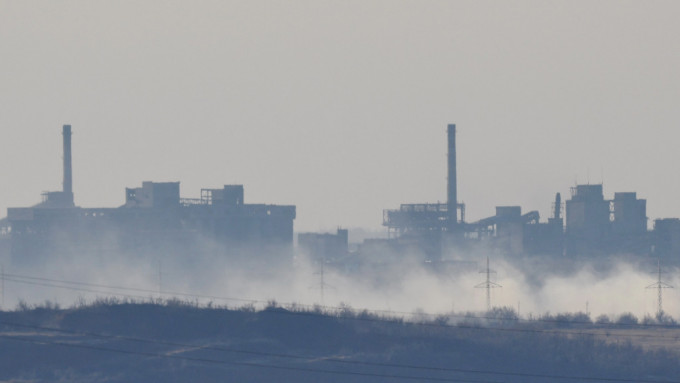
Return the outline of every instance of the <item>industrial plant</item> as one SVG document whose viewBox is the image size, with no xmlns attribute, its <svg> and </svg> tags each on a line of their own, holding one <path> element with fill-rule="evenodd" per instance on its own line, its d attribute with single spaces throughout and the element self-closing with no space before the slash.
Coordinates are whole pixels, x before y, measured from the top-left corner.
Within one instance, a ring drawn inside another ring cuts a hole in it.
<svg viewBox="0 0 680 383">
<path fill-rule="evenodd" d="M 2 249 L 9 253 L 13 263 L 32 261 L 68 254 L 78 254 L 83 256 L 110 255 L 129 253 L 142 257 L 148 254 L 185 255 L 207 253 L 230 256 L 245 256 L 256 253 L 263 257 L 280 257 L 293 252 L 293 224 L 297 208 L 291 205 L 245 204 L 243 185 L 226 185 L 220 189 L 201 189 L 199 198 L 180 198 L 180 182 L 143 182 L 141 187 L 125 188 L 125 204 L 116 208 L 83 208 L 75 206 L 72 185 L 71 142 L 71 125 L 63 125 L 63 190 L 43 193 L 41 202 L 31 207 L 8 208 L 6 218 L 0 220 Z"/>
<path fill-rule="evenodd" d="M 271 257 L 286 261 L 294 256 L 294 222 L 297 208 L 293 205 L 245 204 L 243 185 L 226 185 L 218 189 L 201 189 L 198 198 L 181 198 L 179 182 L 143 182 L 141 187 L 125 188 L 125 204 L 114 208 L 82 208 L 75 205 L 72 184 L 71 125 L 63 125 L 63 190 L 42 193 L 42 202 L 30 207 L 8 207 L 6 218 L 0 220 L 0 250 L 16 263 L 67 254 L 96 255 L 134 254 L 141 257 L 159 252 L 181 256 L 208 253 L 217 255 Z M 404 254 L 420 254 L 424 261 L 439 261 L 470 251 L 506 256 L 593 257 L 613 255 L 652 256 L 664 259 L 664 263 L 676 263 L 680 252 L 680 218 L 657 219 L 649 231 L 645 199 L 640 199 L 635 192 L 616 192 L 612 199 L 606 199 L 602 184 L 575 185 L 565 203 L 558 192 L 554 197 L 552 216 L 542 222 L 538 211 L 523 212 L 521 206 L 496 206 L 496 215 L 473 222 L 466 221 L 465 205 L 458 201 L 456 161 L 456 125 L 447 128 L 448 155 L 447 199 L 445 203 L 405 203 L 394 209 L 384 210 L 382 224 L 387 230 L 386 238 L 370 239 L 350 248 L 348 231 L 340 228 L 337 233 L 299 233 L 297 249 L 317 259 L 341 261 L 351 256 L 355 260 L 369 257 L 376 252 L 386 252 L 394 258 Z"/>
<path fill-rule="evenodd" d="M 523 212 L 521 206 L 496 206 L 496 215 L 473 222 L 466 221 L 464 204 L 459 202 L 457 190 L 456 147 L 456 126 L 452 124 L 447 129 L 448 141 L 447 203 L 402 203 L 398 209 L 388 209 L 383 211 L 383 226 L 388 230 L 388 238 L 365 241 L 357 250 L 365 255 L 386 249 L 395 254 L 420 253 L 427 261 L 439 261 L 465 252 L 482 253 L 513 257 L 534 256 L 573 258 L 612 256 L 651 256 L 663 259 L 666 264 L 677 263 L 680 259 L 680 218 L 658 219 L 654 221 L 653 230 L 649 231 L 645 199 L 639 199 L 635 192 L 616 192 L 613 199 L 605 199 L 602 184 L 577 185 L 571 188 L 570 198 L 563 203 L 561 193 L 556 193 L 553 204 L 552 216 L 542 222 L 538 211 Z M 316 236 L 314 242 L 308 233 L 299 244 L 306 246 L 311 253 L 321 256 L 321 249 L 333 248 L 325 254 L 336 254 L 348 245 L 339 240 L 346 237 L 340 230 L 337 235 L 325 234 Z"/>
</svg>

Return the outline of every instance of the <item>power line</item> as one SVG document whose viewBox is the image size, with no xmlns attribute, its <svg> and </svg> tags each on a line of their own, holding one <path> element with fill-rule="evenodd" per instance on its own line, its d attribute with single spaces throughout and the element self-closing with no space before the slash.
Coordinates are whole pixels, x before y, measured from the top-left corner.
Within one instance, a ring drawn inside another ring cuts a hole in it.
<svg viewBox="0 0 680 383">
<path fill-rule="evenodd" d="M 70 286 L 55 285 L 55 284 L 41 282 L 29 281 L 24 281 L 19 279 L 9 278 L 5 277 L 5 282 L 11 282 L 25 284 L 40 286 L 49 287 L 53 287 L 77 291 L 95 293 L 126 297 L 128 298 L 145 299 L 151 298 L 149 296 L 135 295 L 130 294 L 105 291 L 94 290 L 86 288 L 82 288 Z"/>
<path fill-rule="evenodd" d="M 342 364 L 411 369 L 435 371 L 508 376 L 573 380 L 584 380 L 618 382 L 661 383 L 680 383 L 680 382 L 632 379 L 580 376 L 540 374 L 504 371 L 482 370 L 455 368 L 435 367 L 416 365 L 370 362 L 332 358 L 323 358 L 323 361 Z M 0 321 L 0 324 L 14 327 L 25 328 L 90 337 L 146 343 L 186 348 L 196 348 L 196 349 L 274 357 L 297 359 L 303 360 L 318 359 L 320 356 L 306 356 L 291 354 L 274 353 L 239 349 L 173 342 L 125 336 L 60 329 L 42 326 L 22 324 L 12 322 Z"/>
<path fill-rule="evenodd" d="M 327 316 L 330 318 L 369 322 L 376 322 L 390 324 L 431 327 L 440 328 L 465 329 L 479 331 L 491 331 L 515 333 L 524 333 L 580 336 L 599 337 L 637 338 L 644 339 L 668 339 L 667 335 L 641 334 L 634 333 L 630 334 L 601 334 L 584 331 L 574 331 L 555 329 L 517 328 L 493 327 L 484 327 L 480 325 L 474 325 L 461 323 L 455 324 L 418 322 L 404 323 L 401 318 L 379 318 L 368 316 L 359 315 L 351 316 Z M 312 316 L 317 317 L 322 314 L 313 312 L 282 310 L 267 310 L 262 313 L 279 315 Z M 126 294 L 116 294 L 122 296 L 141 299 L 152 299 L 151 297 L 137 296 Z M 99 293 L 99 291 L 89 290 L 82 288 L 72 288 L 79 291 L 85 291 Z M 36 283 L 23 281 L 19 283 L 36 284 Z M 50 286 L 49 284 L 41 283 L 37 284 L 43 286 Z M 68 286 L 55 286 L 53 287 L 69 288 Z M 674 329 L 680 330 L 680 328 L 674 327 L 670 327 Z M 559 323 L 571 323 L 569 322 L 556 322 Z"/>
<path fill-rule="evenodd" d="M 158 294 L 158 290 L 120 286 L 97 284 L 82 282 L 61 280 L 48 278 L 5 273 L 4 276 L 16 279 L 26 279 L 59 283 L 104 288 L 118 290 L 142 292 L 153 294 Z M 199 294 L 188 293 L 169 291 L 162 291 L 162 295 L 168 295 L 181 296 L 195 298 L 202 298 L 229 301 L 238 301 L 248 303 L 263 303 L 267 301 L 253 299 L 229 297 L 225 297 Z M 15 281 L 16 282 L 23 283 L 20 281 Z"/>
<path fill-rule="evenodd" d="M 385 319 L 360 316 L 329 316 L 329 318 L 334 318 L 350 320 L 387 323 L 394 323 L 402 325 L 443 328 L 476 330 L 483 331 L 489 331 L 527 333 L 541 334 L 568 335 L 572 336 L 577 335 L 595 337 L 612 337 L 629 338 L 668 339 L 668 335 L 638 334 L 618 334 L 614 335 L 610 333 L 604 334 L 599 334 L 590 332 L 549 329 L 521 328 L 485 327 L 481 325 L 453 324 L 430 322 L 404 322 L 400 319 L 396 319 L 385 318 Z M 318 316 L 322 314 L 310 312 L 292 311 L 286 310 L 282 311 L 278 310 L 274 311 L 263 311 L 263 313 L 271 313 L 279 315 L 312 316 Z M 678 327 L 667 327 L 676 330 L 680 330 Z M 634 326 L 642 327 L 645 325 L 629 325 Z M 565 321 L 556 323 L 571 323 Z M 605 329 L 611 330 L 609 327 Z"/>
<path fill-rule="evenodd" d="M 496 381 L 442 378 L 419 376 L 388 374 L 371 373 L 354 371 L 341 371 L 302 367 L 284 366 L 260 363 L 228 361 L 182 356 L 174 354 L 166 354 L 138 351 L 122 350 L 105 347 L 70 343 L 55 341 L 20 338 L 0 334 L 0 338 L 37 344 L 45 344 L 93 350 L 152 357 L 184 360 L 198 362 L 243 366 L 303 372 L 321 373 L 325 374 L 359 376 L 368 377 L 375 377 L 406 380 L 429 381 L 469 383 L 501 383 Z"/>
<path fill-rule="evenodd" d="M 456 329 L 491 330 L 510 332 L 530 333 L 551 334 L 585 335 L 597 337 L 603 335 L 586 332 L 580 332 L 553 330 L 535 329 L 502 328 L 484 327 L 469 325 L 452 325 L 437 323 L 412 323 L 408 325 L 439 327 L 446 327 Z M 348 317 L 336 317 L 340 319 L 347 319 L 388 323 L 405 324 L 400 320 L 394 320 L 366 317 L 357 317 L 352 316 Z M 270 310 L 263 313 L 284 314 L 302 316 L 318 316 L 321 314 L 306 312 L 297 312 L 285 310 Z M 658 336 L 646 334 L 618 334 L 618 337 L 656 338 L 666 339 L 668 336 Z M 97 291 L 80 288 L 73 288 L 80 291 L 99 292 Z M 136 296 L 125 294 L 127 296 L 145 298 L 149 297 Z M 567 377 L 571 379 L 578 379 L 578 377 Z M 55 286 L 58 287 L 70 288 L 67 286 Z M 49 284 L 40 283 L 40 285 L 45 285 L 50 286 Z M 583 379 L 588 379 L 593 380 L 592 378 L 583 377 Z M 610 378 L 602 378 L 604 382 Z M 485 373 L 487 372 L 479 370 L 479 373 Z M 23 282 L 32 284 L 34 282 L 27 282 Z M 557 375 L 552 377 L 559 378 Z M 552 376 L 546 376 L 547 379 Z M 491 372 L 493 375 L 495 372 Z"/>
<path fill-rule="evenodd" d="M 66 289 L 70 290 L 118 296 L 139 299 L 152 299 L 152 295 L 158 294 L 156 290 L 118 286 L 95 284 L 83 282 L 69 281 L 13 274 L 5 274 L 5 281 L 10 282 Z M 594 323 L 586 321 L 573 321 L 553 319 L 538 319 L 500 318 L 487 316 L 452 314 L 436 314 L 419 312 L 418 315 L 426 315 L 432 317 L 443 315 L 453 318 L 460 318 L 464 320 L 475 319 L 506 322 L 543 323 L 593 326 Z M 267 304 L 265 300 L 216 296 L 178 292 L 164 292 L 163 295 L 173 295 L 186 297 Z M 635 328 L 657 328 L 676 329 L 680 330 L 679 326 L 664 324 L 630 324 L 608 323 L 606 327 Z M 145 292 L 151 294 L 147 296 L 89 289 L 78 287 L 59 285 L 60 284 L 71 284 L 79 286 L 91 286 L 100 288 L 129 291 Z M 311 309 L 319 308 L 341 312 L 347 308 L 333 306 L 305 305 L 294 303 L 282 303 L 282 305 Z M 589 333 L 577 333 L 569 331 L 534 329 L 505 329 L 484 327 L 490 329 L 507 331 L 511 330 L 531 332 L 566 333 L 572 335 L 576 334 L 593 335 Z M 356 309 L 357 313 L 364 311 L 374 314 L 399 315 L 414 315 L 413 312 L 378 310 Z M 453 327 L 460 328 L 483 328 L 480 326 L 467 326 L 459 324 L 453 325 L 442 323 L 417 323 L 421 325 Z M 641 334 L 621 334 L 621 336 L 633 336 L 667 338 L 664 336 L 657 336 Z M 372 320 L 384 321 L 389 319 L 356 318 L 345 316 L 340 318 L 349 319 Z M 287 311 L 288 314 L 302 315 L 305 313 Z M 309 315 L 319 315 L 313 313 Z"/>
</svg>

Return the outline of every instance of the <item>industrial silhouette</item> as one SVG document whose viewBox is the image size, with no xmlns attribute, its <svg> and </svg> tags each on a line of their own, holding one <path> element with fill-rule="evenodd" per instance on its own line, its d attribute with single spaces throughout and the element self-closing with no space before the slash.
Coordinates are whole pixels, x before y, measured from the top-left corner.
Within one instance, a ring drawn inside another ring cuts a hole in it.
<svg viewBox="0 0 680 383">
<path fill-rule="evenodd" d="M 167 255 L 194 256 L 202 252 L 221 253 L 232 256 L 245 256 L 256 253 L 263 257 L 293 253 L 293 224 L 297 207 L 245 203 L 243 185 L 226 185 L 221 189 L 201 189 L 200 198 L 180 198 L 180 182 L 143 182 L 141 187 L 125 189 L 125 204 L 116 208 L 83 208 L 75 206 L 72 184 L 71 149 L 71 125 L 63 125 L 64 160 L 63 165 L 63 190 L 43 193 L 43 202 L 31 207 L 7 209 L 7 217 L 0 221 L 2 250 L 10 252 L 12 263 L 30 262 L 66 254 L 81 254 L 85 256 L 97 254 L 114 255 L 126 252 L 141 256 L 161 253 Z"/>
<path fill-rule="evenodd" d="M 63 190 L 43 193 L 41 202 L 35 206 L 8 208 L 6 218 L 0 220 L 0 252 L 9 253 L 13 263 L 67 254 L 115 254 L 126 252 L 141 256 L 156 253 L 185 256 L 206 252 L 235 256 L 274 257 L 285 261 L 293 255 L 294 222 L 297 208 L 293 205 L 245 204 L 243 185 L 226 185 L 220 189 L 201 189 L 199 198 L 181 198 L 179 182 L 145 182 L 139 187 L 125 189 L 125 204 L 115 208 L 80 208 L 74 202 L 73 179 L 71 155 L 71 125 L 63 125 Z M 451 255 L 477 249 L 505 256 L 595 257 L 604 255 L 653 256 L 670 263 L 677 262 L 680 251 L 680 218 L 655 219 L 652 231 L 647 228 L 646 200 L 638 198 L 635 192 L 615 193 L 612 200 L 605 199 L 602 184 L 577 185 L 571 188 L 571 197 L 563 204 L 560 192 L 555 195 L 551 218 L 541 223 L 538 211 L 522 212 L 521 206 L 497 206 L 495 215 L 473 222 L 466 221 L 464 204 L 459 202 L 456 162 L 456 126 L 452 124 L 447 127 L 448 140 L 447 201 L 443 203 L 409 203 L 384 211 L 382 223 L 387 230 L 387 238 L 367 239 L 352 251 L 352 263 L 379 251 L 397 257 L 401 254 L 422 254 L 424 262 L 437 262 Z M 340 228 L 336 234 L 318 233 L 299 233 L 298 248 L 321 262 L 348 262 L 348 230 Z"/>
<path fill-rule="evenodd" d="M 498 206 L 494 216 L 471 222 L 465 221 L 465 205 L 458 202 L 456 172 L 456 125 L 448 125 L 448 199 L 446 203 L 402 204 L 399 209 L 384 211 L 384 223 L 390 234 L 390 240 L 397 244 L 391 247 L 416 248 L 422 251 L 428 259 L 435 260 L 452 251 L 461 251 L 482 245 L 506 256 L 532 255 L 557 256 L 592 256 L 617 254 L 640 255 L 654 254 L 659 257 L 676 258 L 680 251 L 680 221 L 676 218 L 655 220 L 653 232 L 647 230 L 646 200 L 638 198 L 635 192 L 615 193 L 613 200 L 605 200 L 602 184 L 577 185 L 571 188 L 571 198 L 563 205 L 560 193 L 556 194 L 553 206 L 553 215 L 545 222 L 540 222 L 540 215 L 536 210 L 523 214 L 521 206 Z M 562 215 L 563 207 L 566 211 L 566 222 Z"/>
</svg>

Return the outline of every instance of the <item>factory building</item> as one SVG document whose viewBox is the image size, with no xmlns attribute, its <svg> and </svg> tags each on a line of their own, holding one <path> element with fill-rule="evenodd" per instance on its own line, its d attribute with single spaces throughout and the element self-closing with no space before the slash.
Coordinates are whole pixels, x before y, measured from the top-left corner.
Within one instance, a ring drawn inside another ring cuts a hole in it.
<svg viewBox="0 0 680 383">
<path fill-rule="evenodd" d="M 637 198 L 636 193 L 629 192 L 621 193 L 615 193 L 614 200 L 604 200 L 603 185 L 596 185 L 578 185 L 572 189 L 572 198 L 566 202 L 566 254 L 571 256 L 578 255 L 633 254 L 640 255 L 649 254 L 651 246 L 647 228 L 646 200 Z"/>
<path fill-rule="evenodd" d="M 10 253 L 12 262 L 26 262 L 75 253 L 87 256 L 115 255 L 121 253 L 133 254 L 141 257 L 158 253 L 189 257 L 207 253 L 227 256 L 292 258 L 293 244 L 293 225 L 297 209 L 294 205 L 245 204 L 243 185 L 226 185 L 221 189 L 202 189 L 200 198 L 180 198 L 180 182 L 143 182 L 141 187 L 125 189 L 125 204 L 117 208 L 83 208 L 75 206 L 73 197 L 71 161 L 71 127 L 66 124 L 63 128 L 64 152 L 64 179 L 62 191 L 44 193 L 42 202 L 32 207 L 8 209 L 6 218 L 0 221 L 0 250 L 4 246 Z"/>
<path fill-rule="evenodd" d="M 456 239 L 461 238 L 465 224 L 465 205 L 458 203 L 457 192 L 456 157 L 456 124 L 450 124 L 447 128 L 448 146 L 447 169 L 447 203 L 430 203 L 402 204 L 399 209 L 383 211 L 383 224 L 388 230 L 388 236 L 394 243 L 389 246 L 398 248 L 422 251 L 427 260 L 435 260 L 440 259 L 442 253 L 446 247 L 455 242 L 462 243 Z"/>
<path fill-rule="evenodd" d="M 638 198 L 635 192 L 616 192 L 612 200 L 605 199 L 602 184 L 577 185 L 571 188 L 571 196 L 563 205 L 560 193 L 556 194 L 552 215 L 547 222 L 541 222 L 538 211 L 523 213 L 520 206 L 497 206 L 495 215 L 473 222 L 465 222 L 465 205 L 457 203 L 456 154 L 455 125 L 448 125 L 448 160 L 447 203 L 402 204 L 399 209 L 383 211 L 383 225 L 387 228 L 392 248 L 416 248 L 431 260 L 438 259 L 453 249 L 463 250 L 475 248 L 508 256 L 538 255 L 547 256 L 591 256 L 621 254 L 642 256 L 651 254 L 654 245 L 658 254 L 680 254 L 680 225 L 672 220 L 656 221 L 654 232 L 649 232 L 647 227 L 646 200 Z M 566 214 L 563 219 L 563 206 Z"/>
<path fill-rule="evenodd" d="M 529 224 L 537 224 L 539 217 L 538 212 L 534 211 L 522 215 L 520 206 L 498 206 L 496 209 L 496 215 L 478 221 L 474 226 L 479 238 L 486 241 L 495 249 L 505 255 L 510 255 L 517 256 L 525 253 L 525 227 Z"/>
<path fill-rule="evenodd" d="M 438 260 L 452 251 L 465 251 L 476 247 L 490 249 L 502 254 L 518 256 L 527 253 L 562 254 L 562 220 L 559 213 L 546 224 L 538 222 L 540 217 L 537 210 L 522 214 L 520 206 L 500 206 L 496 208 L 496 215 L 471 223 L 465 222 L 465 204 L 458 203 L 456 167 L 456 127 L 452 124 L 447 128 L 448 144 L 447 199 L 446 203 L 401 204 L 399 209 L 383 211 L 383 224 L 388 230 L 388 235 L 391 241 L 390 248 L 398 248 L 400 253 L 407 251 L 419 251 L 429 260 Z"/>
<path fill-rule="evenodd" d="M 617 192 L 610 203 L 611 217 L 611 225 L 610 253 L 622 253 L 642 255 L 650 253 L 650 237 L 647 225 L 648 220 L 646 212 L 646 200 L 642 199 L 638 199 L 635 192 Z"/>
<path fill-rule="evenodd" d="M 581 185 L 571 188 L 571 199 L 566 201 L 566 255 L 584 255 L 605 254 L 607 249 L 603 246 L 603 242 L 609 231 L 610 225 L 610 214 L 609 201 L 604 200 L 602 185 Z"/>
<path fill-rule="evenodd" d="M 680 263 L 680 219 L 676 218 L 667 218 L 665 219 L 658 219 L 654 221 L 654 227 L 652 235 L 653 241 L 653 255 L 662 259 L 664 264 L 673 263 Z"/>
<path fill-rule="evenodd" d="M 335 234 L 331 233 L 298 233 L 298 239 L 297 246 L 299 250 L 307 255 L 313 260 L 319 261 L 324 260 L 329 262 L 342 260 L 348 255 L 349 249 L 349 241 L 348 230 L 338 228 Z"/>
<path fill-rule="evenodd" d="M 524 245 L 526 254 L 535 255 L 560 256 L 564 255 L 564 225 L 562 215 L 561 193 L 556 193 L 555 200 L 552 207 L 553 215 L 548 220 L 548 222 L 539 222 L 538 212 L 536 212 L 536 220 L 524 226 Z"/>
</svg>

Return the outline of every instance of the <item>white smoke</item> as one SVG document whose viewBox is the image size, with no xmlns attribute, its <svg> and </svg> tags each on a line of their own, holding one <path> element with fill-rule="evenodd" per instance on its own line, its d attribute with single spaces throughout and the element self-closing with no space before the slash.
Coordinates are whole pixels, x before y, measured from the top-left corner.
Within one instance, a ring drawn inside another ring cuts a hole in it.
<svg viewBox="0 0 680 383">
<path fill-rule="evenodd" d="M 351 257 L 341 262 L 324 264 L 322 290 L 320 263 L 311 259 L 305 254 L 297 254 L 294 259 L 276 262 L 258 260 L 259 254 L 254 253 L 235 259 L 208 251 L 203 255 L 189 254 L 180 258 L 160 254 L 99 256 L 90 254 L 73 254 L 26 265 L 4 265 L 4 310 L 12 309 L 22 302 L 32 305 L 50 301 L 66 307 L 83 300 L 91 301 L 99 297 L 115 296 L 133 298 L 138 300 L 175 297 L 184 300 L 236 307 L 251 303 L 262 308 L 266 301 L 276 301 L 280 304 L 320 305 L 332 307 L 348 305 L 356 309 L 382 310 L 404 313 L 419 311 L 434 314 L 456 312 L 482 312 L 486 310 L 486 289 L 473 287 L 486 280 L 484 254 L 467 254 L 460 260 L 438 263 L 425 263 L 420 255 L 398 256 L 388 253 L 361 263 Z M 646 315 L 655 315 L 657 308 L 657 290 L 644 288 L 656 282 L 655 263 L 650 260 L 646 262 L 604 260 L 583 261 L 555 260 L 538 258 L 517 260 L 490 257 L 491 280 L 503 287 L 491 289 L 491 304 L 498 307 L 505 306 L 518 310 L 523 318 L 538 316 L 545 313 L 589 312 L 593 319 L 602 314 L 614 317 L 629 311 L 640 318 Z M 680 318 L 680 307 L 675 289 L 663 289 L 663 310 L 675 318 Z M 666 268 L 663 279 L 671 285 L 680 286 L 677 268 Z"/>
</svg>

